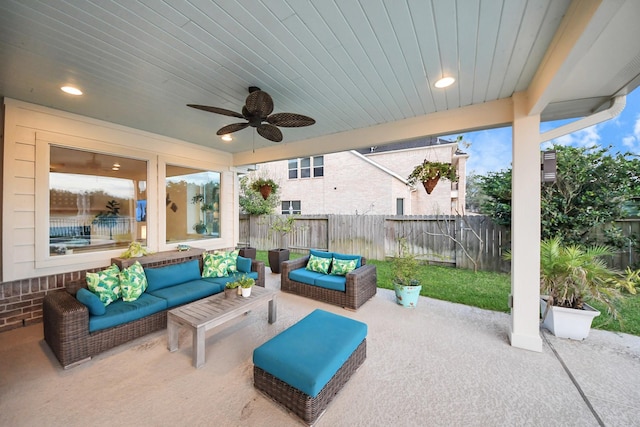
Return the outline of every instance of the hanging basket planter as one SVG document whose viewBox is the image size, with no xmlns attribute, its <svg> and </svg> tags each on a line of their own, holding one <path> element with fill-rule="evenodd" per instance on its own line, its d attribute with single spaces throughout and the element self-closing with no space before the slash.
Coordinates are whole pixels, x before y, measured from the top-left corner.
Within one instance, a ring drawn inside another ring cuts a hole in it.
<svg viewBox="0 0 640 427">
<path fill-rule="evenodd" d="M 422 182 L 423 185 L 427 193 L 427 194 L 431 194 L 435 187 L 439 181 L 440 177 L 438 175 L 437 177 L 428 179 L 427 180 Z"/>
<path fill-rule="evenodd" d="M 268 198 L 272 191 L 272 187 L 268 185 L 264 185 L 260 187 L 259 191 L 265 201 Z"/>
</svg>

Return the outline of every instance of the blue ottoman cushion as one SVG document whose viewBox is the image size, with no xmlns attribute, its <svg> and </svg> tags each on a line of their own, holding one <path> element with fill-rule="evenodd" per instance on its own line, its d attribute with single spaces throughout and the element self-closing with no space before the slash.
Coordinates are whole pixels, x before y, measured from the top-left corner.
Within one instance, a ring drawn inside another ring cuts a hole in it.
<svg viewBox="0 0 640 427">
<path fill-rule="evenodd" d="M 312 397 L 316 397 L 320 392 L 363 341 L 367 334 L 367 325 L 364 323 L 318 309 L 284 331 L 254 350 L 253 361 L 255 365 L 273 376 Z"/>
</svg>

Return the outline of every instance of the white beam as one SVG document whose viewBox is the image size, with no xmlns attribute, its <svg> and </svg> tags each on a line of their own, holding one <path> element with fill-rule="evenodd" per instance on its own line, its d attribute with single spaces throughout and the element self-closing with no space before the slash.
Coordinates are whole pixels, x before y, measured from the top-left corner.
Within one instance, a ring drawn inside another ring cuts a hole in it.
<svg viewBox="0 0 640 427">
<path fill-rule="evenodd" d="M 521 92 L 513 95 L 514 110 L 512 148 L 513 152 L 512 183 L 512 259 L 511 290 L 512 302 L 510 339 L 512 346 L 535 351 L 542 351 L 542 343 L 539 332 L 540 222 L 540 137 L 539 133 L 540 115 L 527 115 L 527 99 L 525 93 Z"/>
<path fill-rule="evenodd" d="M 511 98 L 494 101 L 465 107 L 368 127 L 285 144 L 275 145 L 253 151 L 235 153 L 233 161 L 234 166 L 259 163 L 338 152 L 413 139 L 425 136 L 445 135 L 508 125 L 513 120 L 512 103 Z"/>
</svg>

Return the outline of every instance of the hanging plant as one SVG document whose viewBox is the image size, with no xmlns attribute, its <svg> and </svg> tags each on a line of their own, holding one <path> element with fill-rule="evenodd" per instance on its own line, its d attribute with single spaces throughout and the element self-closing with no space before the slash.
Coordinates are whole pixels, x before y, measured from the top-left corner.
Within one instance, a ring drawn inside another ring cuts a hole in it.
<svg viewBox="0 0 640 427">
<path fill-rule="evenodd" d="M 421 182 L 428 194 L 431 194 L 436 185 L 441 178 L 446 179 L 452 182 L 457 182 L 458 178 L 456 172 L 456 168 L 452 163 L 436 162 L 425 160 L 421 164 L 417 165 L 409 176 L 408 181 L 410 185 L 414 185 L 418 182 Z"/>
<path fill-rule="evenodd" d="M 261 194 L 264 200 L 266 200 L 272 192 L 276 192 L 279 186 L 272 179 L 268 178 L 258 178 L 251 183 L 251 189 Z"/>
</svg>

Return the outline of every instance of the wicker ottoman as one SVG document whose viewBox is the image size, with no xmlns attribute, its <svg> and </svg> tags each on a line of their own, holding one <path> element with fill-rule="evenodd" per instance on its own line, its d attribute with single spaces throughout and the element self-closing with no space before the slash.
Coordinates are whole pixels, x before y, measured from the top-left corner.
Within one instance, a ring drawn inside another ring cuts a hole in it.
<svg viewBox="0 0 640 427">
<path fill-rule="evenodd" d="M 253 356 L 254 368 L 254 386 L 260 391 L 292 412 L 310 425 L 317 421 L 333 398 L 364 361 L 366 357 L 366 346 L 367 324 L 321 310 L 316 310 L 297 323 L 254 350 Z"/>
</svg>

